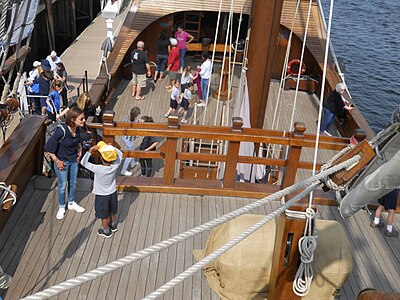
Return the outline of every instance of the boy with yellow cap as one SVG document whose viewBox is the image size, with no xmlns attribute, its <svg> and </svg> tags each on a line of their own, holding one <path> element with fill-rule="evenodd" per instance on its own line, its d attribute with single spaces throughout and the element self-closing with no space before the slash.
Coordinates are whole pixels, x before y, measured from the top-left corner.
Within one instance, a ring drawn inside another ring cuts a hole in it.
<svg viewBox="0 0 400 300">
<path fill-rule="evenodd" d="M 95 195 L 95 217 L 101 219 L 102 227 L 98 231 L 98 235 L 106 238 L 110 238 L 113 232 L 117 232 L 116 220 L 115 216 L 117 212 L 117 208 L 118 204 L 117 200 L 116 183 L 116 172 L 122 160 L 123 155 L 121 151 L 112 146 L 100 141 L 96 146 L 91 147 L 82 159 L 81 164 L 86 168 L 94 173 L 94 182 L 92 191 Z M 97 151 L 101 154 L 102 165 L 91 164 L 89 161 L 90 156 Z"/>
</svg>

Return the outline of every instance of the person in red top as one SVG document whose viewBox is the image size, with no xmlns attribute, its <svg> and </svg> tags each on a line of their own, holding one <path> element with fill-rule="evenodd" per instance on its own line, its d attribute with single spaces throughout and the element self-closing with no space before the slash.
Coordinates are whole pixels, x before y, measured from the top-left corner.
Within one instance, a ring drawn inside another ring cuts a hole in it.
<svg viewBox="0 0 400 300">
<path fill-rule="evenodd" d="M 165 87 L 168 91 L 169 93 L 172 88 L 172 80 L 176 80 L 178 71 L 180 67 L 180 54 L 179 49 L 177 46 L 177 40 L 173 38 L 170 38 L 170 43 L 172 47 L 171 51 L 169 53 L 167 65 L 167 69 L 166 69 L 169 73 L 170 81 L 170 85 Z"/>
</svg>

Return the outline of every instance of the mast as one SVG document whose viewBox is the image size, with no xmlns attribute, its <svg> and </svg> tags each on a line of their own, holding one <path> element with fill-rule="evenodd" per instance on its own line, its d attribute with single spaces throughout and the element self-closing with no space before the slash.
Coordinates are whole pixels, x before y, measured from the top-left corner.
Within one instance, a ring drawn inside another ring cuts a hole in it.
<svg viewBox="0 0 400 300">
<path fill-rule="evenodd" d="M 252 128 L 263 128 L 271 77 L 277 52 L 280 22 L 283 5 L 283 0 L 275 0 L 271 1 L 259 0 L 253 1 L 250 23 L 251 28 L 248 55 L 248 68 L 247 73 L 250 104 L 250 120 Z M 305 220 L 291 219 L 283 215 L 277 221 L 276 235 L 274 253 L 274 258 L 270 278 L 268 293 L 268 297 L 272 299 L 301 299 L 292 290 L 292 286 L 298 263 L 298 242 L 301 237 L 305 227 Z M 291 185 L 295 179 L 295 171 L 294 174 L 287 174 L 284 185 Z M 306 128 L 299 123 L 294 134 L 301 136 Z M 301 149 L 296 149 L 296 147 L 291 147 L 290 151 L 297 153 L 294 155 L 300 157 Z M 302 207 L 291 208 L 297 210 L 302 210 Z"/>
<path fill-rule="evenodd" d="M 250 104 L 250 118 L 252 128 L 262 128 L 263 126 L 271 77 L 274 65 L 275 56 L 278 45 L 279 28 L 283 4 L 283 0 L 275 0 L 271 1 L 259 0 L 253 0 L 250 22 L 251 31 L 248 52 L 248 69 L 247 73 L 248 81 Z"/>
</svg>

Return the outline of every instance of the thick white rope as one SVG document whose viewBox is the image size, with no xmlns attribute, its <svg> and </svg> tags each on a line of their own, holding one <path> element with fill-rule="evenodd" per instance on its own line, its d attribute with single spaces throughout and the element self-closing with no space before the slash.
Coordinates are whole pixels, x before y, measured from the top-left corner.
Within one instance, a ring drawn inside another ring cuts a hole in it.
<svg viewBox="0 0 400 300">
<path fill-rule="evenodd" d="M 144 258 L 178 243 L 194 236 L 206 230 L 209 230 L 217 226 L 254 209 L 262 206 L 271 201 L 278 200 L 287 195 L 293 193 L 298 190 L 306 188 L 312 185 L 317 181 L 322 179 L 329 175 L 337 172 L 359 161 L 361 156 L 356 155 L 352 158 L 301 182 L 296 183 L 282 190 L 254 202 L 218 218 L 201 225 L 171 238 L 151 246 L 138 252 L 133 253 L 115 261 L 83 274 L 59 284 L 24 298 L 22 299 L 47 299 L 75 287 L 104 275 L 124 266 Z"/>
<path fill-rule="evenodd" d="M 207 256 L 194 265 L 183 272 L 144 298 L 144 300 L 148 300 L 155 299 L 161 296 L 178 284 L 201 269 L 206 266 L 212 261 L 226 252 L 260 228 L 285 211 L 285 209 L 294 204 L 303 198 L 309 193 L 317 187 L 320 183 L 317 181 L 300 193 L 294 197 L 289 201 L 273 212 L 272 212 L 262 219 L 228 242 L 224 245 Z"/>
<path fill-rule="evenodd" d="M 6 183 L 4 182 L 0 182 L 0 193 L 2 189 L 4 191 L 1 193 L 0 194 L 1 195 L 0 200 L 0 207 L 1 207 L 6 203 L 12 201 L 12 206 L 16 204 L 17 198 L 16 193 L 11 189 L 11 185 L 6 185 Z M 11 198 L 8 198 L 8 196 L 11 196 Z"/>
</svg>

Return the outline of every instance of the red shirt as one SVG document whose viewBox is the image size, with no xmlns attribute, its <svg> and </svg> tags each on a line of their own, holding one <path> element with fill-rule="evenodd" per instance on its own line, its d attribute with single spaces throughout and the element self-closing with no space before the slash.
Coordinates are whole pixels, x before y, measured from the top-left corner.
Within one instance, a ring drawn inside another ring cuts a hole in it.
<svg viewBox="0 0 400 300">
<path fill-rule="evenodd" d="M 170 71 L 175 72 L 179 70 L 180 66 L 180 55 L 179 48 L 177 47 L 173 47 L 170 52 L 168 57 L 168 61 L 167 66 L 171 65 Z"/>
</svg>

